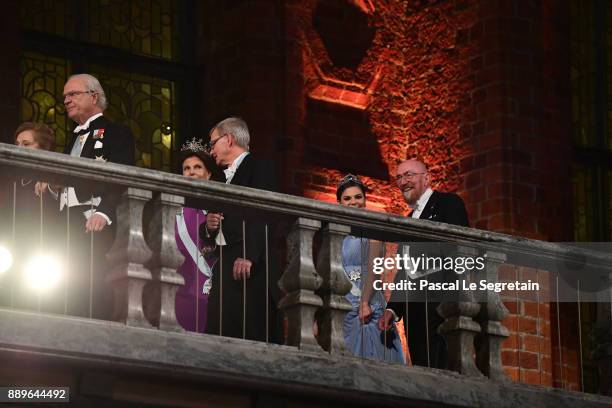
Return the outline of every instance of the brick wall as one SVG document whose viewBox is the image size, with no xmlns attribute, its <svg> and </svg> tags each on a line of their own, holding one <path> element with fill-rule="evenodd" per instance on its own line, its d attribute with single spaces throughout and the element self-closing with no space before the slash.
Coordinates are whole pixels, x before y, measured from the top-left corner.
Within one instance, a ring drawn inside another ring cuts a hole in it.
<svg viewBox="0 0 612 408">
<path fill-rule="evenodd" d="M 197 60 L 203 74 L 201 78 L 202 114 L 200 118 L 203 133 L 201 137 L 207 138 L 209 129 L 213 124 L 230 115 L 243 117 L 249 125 L 252 136 L 251 148 L 255 152 L 264 154 L 278 159 L 283 136 L 282 131 L 285 119 L 283 110 L 284 104 L 284 52 L 282 40 L 283 12 L 282 2 L 262 0 L 250 1 L 232 1 L 217 0 L 198 3 L 198 12 L 202 17 L 200 21 L 197 38 L 198 50 Z"/>
<path fill-rule="evenodd" d="M 329 1 L 323 8 L 320 2 L 289 2 L 287 9 L 287 111 L 287 134 L 291 141 L 287 153 L 285 186 L 289 192 L 332 202 L 335 183 L 347 171 L 361 175 L 372 188 L 370 208 L 402 214 L 406 208 L 390 178 L 398 161 L 407 157 L 420 157 L 429 164 L 436 188 L 459 192 L 465 199 L 473 227 L 548 240 L 562 240 L 570 237 L 569 206 L 569 129 L 567 12 L 547 2 L 477 1 L 416 2 L 410 10 L 404 2 L 365 2 Z M 514 380 L 547 385 L 554 385 L 577 389 L 577 364 L 569 339 L 562 338 L 564 377 L 562 384 L 555 331 L 551 331 L 551 322 L 558 321 L 549 304 L 521 298 L 505 302 L 511 313 L 506 323 L 512 334 L 504 345 L 503 363 Z M 536 272 L 519 268 L 511 273 L 523 277 Z M 341 53 L 351 49 L 359 57 L 349 61 Z"/>
<path fill-rule="evenodd" d="M 473 57 L 471 68 L 475 78 L 475 87 L 472 91 L 472 119 L 462 125 L 472 127 L 466 130 L 474 154 L 462 161 L 462 173 L 474 227 L 511 233 L 547 240 L 563 240 L 571 237 L 571 223 L 558 221 L 570 219 L 570 206 L 566 199 L 569 193 L 569 79 L 567 10 L 562 7 L 551 7 L 550 2 L 537 3 L 518 1 L 485 2 L 480 3 L 479 22 L 470 32 L 470 40 L 478 43 L 479 54 Z"/>
<path fill-rule="evenodd" d="M 202 110 L 199 119 L 204 137 L 212 124 L 230 114 L 243 116 L 252 128 L 254 153 L 276 157 L 282 171 L 284 192 L 334 202 L 336 181 L 348 171 L 360 175 L 370 185 L 369 208 L 403 215 L 407 208 L 391 179 L 398 162 L 407 157 L 420 157 L 429 164 L 436 189 L 458 192 L 466 202 L 473 227 L 555 241 L 571 238 L 570 185 L 568 9 L 551 0 L 421 0 L 417 1 L 339 0 L 215 0 L 196 3 L 200 24 L 196 40 L 201 73 Z M 572 304 L 561 305 L 559 325 L 555 305 L 539 304 L 533 299 L 503 299 L 511 314 L 505 322 L 512 334 L 504 345 L 503 363 L 513 380 L 579 389 L 579 378 L 576 331 L 576 309 Z M 19 118 L 19 32 L 16 1 L 4 4 L 2 29 L 5 40 L 1 46 L 5 63 L 1 66 L 0 140 L 10 140 Z M 506 273 L 528 276 L 535 272 L 519 268 Z"/>
<path fill-rule="evenodd" d="M 459 130 L 467 93 L 472 86 L 469 72 L 471 45 L 466 43 L 462 33 L 473 25 L 477 15 L 477 7 L 445 2 L 430 8 L 407 9 L 404 2 L 354 2 L 332 0 L 328 2 L 305 1 L 287 3 L 287 87 L 291 94 L 287 99 L 287 133 L 291 139 L 285 184 L 289 192 L 315 198 L 335 200 L 331 194 L 340 176 L 348 172 L 359 174 L 374 188 L 370 200 L 373 207 L 395 213 L 405 213 L 406 207 L 393 183 L 389 182 L 397 163 L 407 156 L 419 156 L 430 163 L 435 184 L 445 189 L 458 190 L 461 185 L 459 160 L 469 151 L 460 135 Z M 347 53 L 354 53 L 353 59 L 344 57 Z"/>
<path fill-rule="evenodd" d="M 552 352 L 552 343 L 556 338 L 553 334 L 551 325 L 556 324 L 556 317 L 551 312 L 551 304 L 540 300 L 549 298 L 551 285 L 550 276 L 546 271 L 539 271 L 531 268 L 504 266 L 499 278 L 508 281 L 526 281 L 539 282 L 541 289 L 536 297 L 531 291 L 524 294 L 515 293 L 511 296 L 502 296 L 504 304 L 509 311 L 509 315 L 504 322 L 510 333 L 509 338 L 502 344 L 502 360 L 507 375 L 514 380 L 524 382 L 549 386 L 553 386 L 553 369 L 552 362 L 554 358 Z"/>
</svg>

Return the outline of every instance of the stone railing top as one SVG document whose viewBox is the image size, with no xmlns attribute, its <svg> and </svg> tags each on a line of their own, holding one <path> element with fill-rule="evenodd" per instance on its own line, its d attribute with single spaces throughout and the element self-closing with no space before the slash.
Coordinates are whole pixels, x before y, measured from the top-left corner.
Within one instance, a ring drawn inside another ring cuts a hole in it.
<svg viewBox="0 0 612 408">
<path fill-rule="evenodd" d="M 374 406 L 481 406 L 509 407 L 523 406 L 567 408 L 611 406 L 612 398 L 595 395 L 509 382 L 496 382 L 483 378 L 472 378 L 446 371 L 416 367 L 408 368 L 404 366 L 324 353 L 306 352 L 289 347 L 215 336 L 165 332 L 153 329 L 134 328 L 115 323 L 0 309 L 0 324 L 4 329 L 0 333 L 0 356 L 6 361 L 22 364 L 29 355 L 40 365 L 48 363 L 67 371 L 70 367 L 82 372 L 84 366 L 93 371 L 104 368 L 107 375 L 120 377 L 129 373 L 142 379 L 155 377 L 205 386 L 218 386 L 230 393 L 234 390 L 256 390 L 278 392 L 295 398 L 328 399 L 332 396 L 343 405 L 351 403 Z M 99 396 L 114 397 L 105 387 L 98 387 Z"/>
<path fill-rule="evenodd" d="M 515 263 L 528 266 L 533 265 L 533 260 L 543 261 L 575 260 L 576 249 L 570 246 L 470 228 L 410 218 L 322 202 L 301 197 L 215 182 L 198 180 L 175 174 L 112 163 L 107 163 L 45 151 L 22 148 L 0 142 L 0 164 L 3 174 L 10 174 L 11 169 L 19 169 L 27 176 L 44 173 L 46 179 L 60 182 L 76 178 L 94 182 L 109 183 L 196 198 L 227 205 L 246 207 L 285 216 L 308 218 L 365 228 L 371 231 L 376 231 L 408 237 L 412 240 L 428 240 L 475 246 L 515 255 L 511 258 Z M 612 255 L 603 252 L 580 249 L 580 262 L 587 266 L 612 273 Z"/>
</svg>

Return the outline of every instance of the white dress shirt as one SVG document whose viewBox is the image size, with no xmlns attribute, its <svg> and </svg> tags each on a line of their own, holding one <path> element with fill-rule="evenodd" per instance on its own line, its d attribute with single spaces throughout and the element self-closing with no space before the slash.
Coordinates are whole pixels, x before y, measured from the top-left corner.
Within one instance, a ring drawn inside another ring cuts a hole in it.
<svg viewBox="0 0 612 408">
<path fill-rule="evenodd" d="M 66 206 L 71 207 L 85 205 L 92 205 L 96 207 L 101 203 L 101 197 L 96 197 L 83 203 L 79 202 L 73 187 L 65 187 L 60 197 L 60 212 Z M 70 155 L 74 157 L 80 157 L 83 147 L 91 133 L 90 131 L 76 139 L 72 149 Z M 91 122 L 104 115 L 101 113 L 97 113 L 89 118 L 84 124 L 76 127 L 73 132 L 77 133 L 84 130 L 88 130 Z M 108 225 L 112 224 L 110 219 L 105 213 L 97 212 L 94 208 L 93 211 L 91 209 L 83 212 L 83 214 L 87 220 L 95 213 L 106 219 Z"/>
<path fill-rule="evenodd" d="M 226 179 L 226 184 L 230 184 L 238 168 L 244 159 L 249 153 L 248 151 L 245 151 L 236 158 L 228 168 L 224 170 L 224 172 Z M 221 226 L 217 235 L 215 239 L 215 243 L 220 246 L 226 245 L 226 241 L 223 234 Z"/>
<path fill-rule="evenodd" d="M 426 190 L 417 201 L 414 206 L 410 206 L 413 210 L 412 215 L 411 213 L 411 218 L 419 218 L 423 210 L 427 204 L 429 199 L 433 193 L 432 189 L 428 187 Z"/>
<path fill-rule="evenodd" d="M 249 153 L 248 151 L 245 151 L 236 158 L 228 168 L 224 170 L 224 173 L 226 177 L 226 184 L 230 184 L 238 168 L 244 159 Z"/>
</svg>

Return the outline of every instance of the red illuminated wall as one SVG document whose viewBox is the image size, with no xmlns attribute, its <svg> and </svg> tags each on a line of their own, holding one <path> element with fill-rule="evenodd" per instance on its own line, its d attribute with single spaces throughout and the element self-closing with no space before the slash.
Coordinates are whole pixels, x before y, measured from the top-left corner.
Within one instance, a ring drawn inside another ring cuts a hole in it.
<svg viewBox="0 0 612 408">
<path fill-rule="evenodd" d="M 407 157 L 419 157 L 429 164 L 435 188 L 458 192 L 466 202 L 472 227 L 553 241 L 571 239 L 570 123 L 569 106 L 569 20 L 564 2 L 515 0 L 211 0 L 196 3 L 200 23 L 195 41 L 198 46 L 197 60 L 200 64 L 201 112 L 193 112 L 205 138 L 212 123 L 232 114 L 244 117 L 251 127 L 253 152 L 276 159 L 282 174 L 284 192 L 335 202 L 335 184 L 348 171 L 362 176 L 372 188 L 370 208 L 404 215 L 407 207 L 391 180 L 398 162 Z M 563 305 L 558 333 L 555 306 L 510 298 L 505 302 L 511 313 L 505 323 L 512 335 L 504 344 L 503 359 L 508 374 L 515 380 L 578 389 L 579 379 L 574 305 Z M 1 70 L 0 125 L 2 140 L 9 140 L 17 123 L 19 104 L 19 33 L 16 2 L 6 2 L 1 24 L 5 40 L 0 46 L 5 61 Z M 511 276 L 532 277 L 534 270 L 506 271 Z M 557 334 L 563 339 L 559 351 Z"/>
<path fill-rule="evenodd" d="M 336 182 L 348 171 L 360 175 L 372 188 L 369 206 L 376 210 L 404 214 L 407 207 L 391 180 L 398 162 L 407 157 L 419 157 L 429 165 L 435 188 L 458 192 L 465 200 L 473 227 L 552 241 L 571 239 L 569 151 L 569 36 L 567 8 L 549 0 L 540 2 L 476 0 L 436 1 L 313 0 L 261 1 L 216 2 L 203 11 L 202 45 L 204 120 L 209 124 L 230 113 L 242 115 L 252 127 L 254 152 L 274 157 L 282 169 L 284 192 L 333 202 Z M 511 314 L 505 322 L 512 335 L 504 344 L 503 359 L 508 374 L 515 380 L 579 389 L 575 336 L 562 335 L 562 352 L 558 350 L 556 308 L 547 304 L 537 305 L 533 299 L 506 299 Z M 561 333 L 576 333 L 571 306 L 562 312 Z M 535 271 L 523 269 L 506 271 L 511 276 L 532 277 Z"/>
</svg>

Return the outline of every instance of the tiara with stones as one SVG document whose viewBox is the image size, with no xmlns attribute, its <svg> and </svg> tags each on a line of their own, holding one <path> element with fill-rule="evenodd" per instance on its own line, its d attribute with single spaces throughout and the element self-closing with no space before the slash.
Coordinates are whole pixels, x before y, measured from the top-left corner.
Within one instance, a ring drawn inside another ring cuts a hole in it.
<svg viewBox="0 0 612 408">
<path fill-rule="evenodd" d="M 359 186 L 363 189 L 361 190 L 367 191 L 369 190 L 367 186 L 356 176 L 352 174 L 349 173 L 340 180 L 337 186 L 337 189 L 339 189 L 345 185 L 351 183 Z"/>
<path fill-rule="evenodd" d="M 190 140 L 184 143 L 181 148 L 181 151 L 202 152 L 206 150 L 203 144 L 202 143 L 202 139 L 197 139 L 194 137 Z"/>
</svg>

